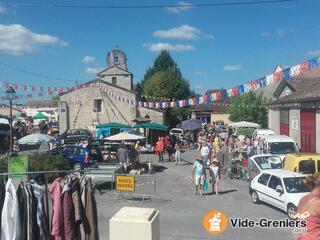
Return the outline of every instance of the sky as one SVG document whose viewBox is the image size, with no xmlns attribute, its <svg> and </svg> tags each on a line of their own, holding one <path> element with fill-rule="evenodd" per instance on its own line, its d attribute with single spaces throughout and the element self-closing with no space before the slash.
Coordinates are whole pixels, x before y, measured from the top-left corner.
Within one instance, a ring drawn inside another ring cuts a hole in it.
<svg viewBox="0 0 320 240">
<path fill-rule="evenodd" d="M 38 4 L 110 6 L 145 5 L 184 5 L 184 8 L 122 9 L 88 8 L 58 8 L 48 7 L 14 6 L 11 1 L 4 2 L 0 1 L 0 81 L 20 84 L 51 87 L 61 87 L 74 86 L 76 81 L 83 83 L 95 78 L 95 73 L 106 68 L 106 54 L 116 46 L 126 52 L 128 61 L 128 70 L 134 74 L 134 83 L 141 81 L 147 68 L 151 66 L 162 48 L 169 50 L 186 79 L 190 80 L 190 85 L 197 93 L 204 94 L 207 89 L 222 88 L 229 88 L 266 75 L 273 72 L 277 64 L 291 66 L 316 56 L 320 56 L 320 29 L 319 18 L 320 0 L 300 0 L 268 4 L 198 7 L 187 6 L 196 3 L 218 3 L 243 2 L 243 0 L 159 1 L 144 0 L 134 1 L 125 0 L 121 1 L 99 1 L 93 0 L 87 1 L 71 0 L 40 1 L 15 1 L 15 3 Z M 4 86 L 1 87 L 0 95 L 4 95 Z M 39 77 L 35 75 L 43 75 L 50 78 Z M 25 94 L 21 89 L 19 94 Z"/>
</svg>

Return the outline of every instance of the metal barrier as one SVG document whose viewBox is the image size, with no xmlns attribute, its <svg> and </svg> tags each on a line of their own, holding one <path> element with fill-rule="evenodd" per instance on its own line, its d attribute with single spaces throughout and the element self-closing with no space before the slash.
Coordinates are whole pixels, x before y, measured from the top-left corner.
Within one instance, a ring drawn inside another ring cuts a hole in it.
<svg viewBox="0 0 320 240">
<path fill-rule="evenodd" d="M 144 174 L 146 175 L 137 175 L 121 174 L 117 174 L 115 177 L 115 191 L 114 191 L 117 195 L 117 200 L 134 200 L 141 199 L 143 203 L 148 198 L 151 202 L 152 197 L 156 197 L 156 180 L 154 175 Z M 133 182 L 134 184 L 132 187 L 131 182 L 131 180 L 129 180 L 133 178 Z"/>
</svg>

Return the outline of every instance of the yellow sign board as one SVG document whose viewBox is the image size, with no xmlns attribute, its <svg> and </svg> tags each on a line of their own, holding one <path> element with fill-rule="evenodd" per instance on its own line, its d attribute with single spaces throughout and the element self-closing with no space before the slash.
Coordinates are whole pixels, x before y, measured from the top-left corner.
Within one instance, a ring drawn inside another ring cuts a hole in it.
<svg viewBox="0 0 320 240">
<path fill-rule="evenodd" d="M 134 176 L 123 176 L 119 175 L 121 176 L 116 176 L 116 190 L 119 191 L 125 191 L 134 192 L 135 186 L 135 180 Z"/>
</svg>

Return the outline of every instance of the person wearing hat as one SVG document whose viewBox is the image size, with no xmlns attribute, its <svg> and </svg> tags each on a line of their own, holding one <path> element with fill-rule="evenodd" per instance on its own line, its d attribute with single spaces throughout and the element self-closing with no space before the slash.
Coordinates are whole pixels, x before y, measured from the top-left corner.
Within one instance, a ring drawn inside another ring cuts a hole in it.
<svg viewBox="0 0 320 240">
<path fill-rule="evenodd" d="M 209 169 L 210 176 L 210 180 L 212 184 L 212 190 L 213 194 L 218 194 L 218 182 L 220 179 L 220 164 L 219 159 L 218 161 L 216 157 L 214 157 L 211 159 L 211 163 Z"/>
<path fill-rule="evenodd" d="M 194 193 L 196 196 L 198 192 L 198 188 L 199 188 L 200 196 L 202 196 L 203 191 L 203 187 L 206 176 L 206 166 L 203 160 L 204 160 L 203 156 L 202 155 L 198 155 L 196 158 L 196 161 L 194 162 L 192 176 L 192 180 L 193 180 L 195 184 L 195 188 Z"/>
</svg>

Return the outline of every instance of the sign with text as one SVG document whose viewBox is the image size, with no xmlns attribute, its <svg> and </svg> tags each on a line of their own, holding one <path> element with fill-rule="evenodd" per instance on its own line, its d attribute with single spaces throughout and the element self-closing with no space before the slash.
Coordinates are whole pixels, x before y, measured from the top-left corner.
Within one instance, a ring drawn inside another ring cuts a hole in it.
<svg viewBox="0 0 320 240">
<path fill-rule="evenodd" d="M 24 156 L 20 156 L 18 157 L 11 157 L 10 156 L 8 164 L 9 162 L 8 170 L 9 168 L 9 173 L 13 173 L 14 174 L 26 172 L 27 167 L 28 168 L 27 164 L 28 162 L 28 158 Z M 23 175 L 13 175 L 14 180 L 15 179 L 19 179 L 23 178 Z"/>
<path fill-rule="evenodd" d="M 134 176 L 124 176 L 118 175 L 120 176 L 116 176 L 116 190 L 119 191 L 125 191 L 134 192 L 135 186 L 135 180 Z"/>
</svg>

